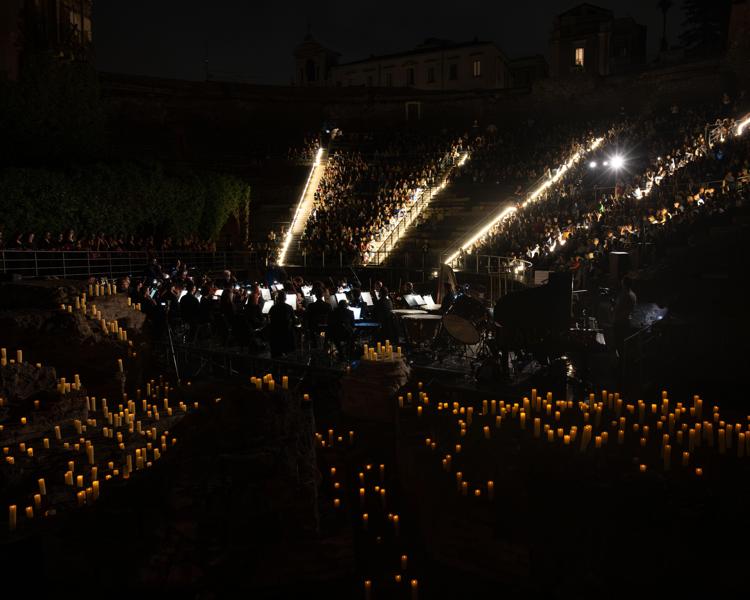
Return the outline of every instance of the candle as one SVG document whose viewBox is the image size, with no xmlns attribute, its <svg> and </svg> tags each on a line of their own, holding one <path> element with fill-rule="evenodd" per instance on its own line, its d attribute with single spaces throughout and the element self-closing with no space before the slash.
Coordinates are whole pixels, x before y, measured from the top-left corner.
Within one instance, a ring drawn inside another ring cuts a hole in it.
<svg viewBox="0 0 750 600">
<path fill-rule="evenodd" d="M 422 416 L 423 408 L 421 405 L 417 407 L 417 416 L 420 417 Z"/>
<path fill-rule="evenodd" d="M 366 600 L 370 600 L 371 598 L 372 585 L 372 581 L 370 580 L 365 580 L 364 582 L 365 598 Z"/>
<path fill-rule="evenodd" d="M 65 472 L 64 477 L 64 481 L 66 485 L 71 486 L 73 485 L 73 472 L 69 470 Z"/>
<path fill-rule="evenodd" d="M 46 485 L 45 480 L 44 478 L 40 478 L 39 480 L 38 478 L 38 484 L 39 490 L 41 495 L 46 495 Z"/>
<path fill-rule="evenodd" d="M 393 516 L 394 533 L 397 537 L 399 534 L 399 515 L 395 514 Z"/>
<path fill-rule="evenodd" d="M 643 464 L 640 464 L 639 467 L 640 472 L 646 472 L 647 468 L 647 465 Z"/>
<path fill-rule="evenodd" d="M 17 356 L 16 360 L 19 365 L 23 363 L 23 351 L 21 350 L 17 350 Z"/>
<path fill-rule="evenodd" d="M 42 500 L 41 494 L 34 494 L 33 498 L 34 500 L 34 505 L 37 511 L 41 509 L 41 498 Z"/>
<path fill-rule="evenodd" d="M 418 580 L 416 579 L 412 579 L 410 583 L 411 591 L 411 599 L 413 600 L 417 600 L 418 598 Z"/>
<path fill-rule="evenodd" d="M 670 466 L 671 456 L 671 445 L 668 444 L 664 446 L 663 458 L 664 466 L 664 470 L 669 470 Z"/>
<path fill-rule="evenodd" d="M 406 554 L 402 555 L 401 554 L 400 561 L 401 570 L 405 571 L 407 569 L 408 563 L 408 558 Z"/>
<path fill-rule="evenodd" d="M 16 528 L 17 512 L 17 505 L 9 505 L 9 530 L 13 532 Z"/>
<path fill-rule="evenodd" d="M 363 529 L 365 529 L 366 530 L 368 526 L 369 517 L 368 513 L 363 513 L 362 516 Z"/>
<path fill-rule="evenodd" d="M 702 468 L 698 467 L 696 467 L 695 472 L 696 476 L 700 476 L 699 477 L 703 475 L 703 471 Z"/>
</svg>

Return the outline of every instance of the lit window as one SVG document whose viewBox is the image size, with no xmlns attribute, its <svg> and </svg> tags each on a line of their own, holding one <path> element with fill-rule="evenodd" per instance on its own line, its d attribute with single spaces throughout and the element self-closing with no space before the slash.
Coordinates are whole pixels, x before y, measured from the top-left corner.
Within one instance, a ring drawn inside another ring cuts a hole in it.
<svg viewBox="0 0 750 600">
<path fill-rule="evenodd" d="M 473 76 L 476 77 L 480 77 L 481 75 L 481 60 L 477 59 L 476 58 L 473 62 Z"/>
<path fill-rule="evenodd" d="M 575 66 L 580 67 L 584 67 L 584 60 L 585 50 L 582 46 L 575 49 Z"/>
</svg>

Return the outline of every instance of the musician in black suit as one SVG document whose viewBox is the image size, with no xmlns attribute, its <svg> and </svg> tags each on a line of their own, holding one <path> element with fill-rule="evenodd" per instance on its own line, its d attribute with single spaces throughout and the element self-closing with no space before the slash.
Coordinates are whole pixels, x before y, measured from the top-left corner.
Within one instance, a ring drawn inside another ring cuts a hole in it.
<svg viewBox="0 0 750 600">
<path fill-rule="evenodd" d="M 332 311 L 332 306 L 323 299 L 323 291 L 317 288 L 314 292 L 316 300 L 306 308 L 305 315 L 306 328 L 312 347 L 316 347 L 320 332 L 327 326 L 329 316 Z"/>
<path fill-rule="evenodd" d="M 269 326 L 268 330 L 271 349 L 271 355 L 275 358 L 294 350 L 294 310 L 286 302 L 286 293 L 282 290 L 277 293 L 274 304 L 269 311 Z"/>
<path fill-rule="evenodd" d="M 200 301 L 195 297 L 194 292 L 195 287 L 192 281 L 188 280 L 185 284 L 185 290 L 186 294 L 179 300 L 179 307 L 180 315 L 183 321 L 187 325 L 188 331 L 187 338 L 190 342 L 194 341 L 196 336 L 200 317 Z"/>
<path fill-rule="evenodd" d="M 328 319 L 328 334 L 331 340 L 336 346 L 341 357 L 348 358 L 353 354 L 354 326 L 354 314 L 348 307 L 348 302 L 342 299 L 331 313 Z"/>
<path fill-rule="evenodd" d="M 393 313 L 393 305 L 389 295 L 389 290 L 384 285 L 380 290 L 378 298 L 374 304 L 374 312 L 375 320 L 380 323 L 380 335 L 381 341 L 389 340 L 395 343 L 398 341 L 398 330 L 396 325 L 395 316 Z"/>
</svg>

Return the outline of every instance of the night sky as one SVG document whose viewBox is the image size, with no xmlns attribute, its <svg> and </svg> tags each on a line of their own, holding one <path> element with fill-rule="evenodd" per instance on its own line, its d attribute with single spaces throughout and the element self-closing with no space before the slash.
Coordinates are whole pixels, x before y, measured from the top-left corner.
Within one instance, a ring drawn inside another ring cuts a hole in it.
<svg viewBox="0 0 750 600">
<path fill-rule="evenodd" d="M 547 54 L 549 36 L 554 15 L 578 4 L 575 0 L 488 1 L 484 0 L 379 1 L 341 0 L 315 2 L 294 0 L 129 0 L 117 2 L 95 2 L 94 33 L 98 68 L 104 71 L 196 80 L 205 79 L 207 55 L 211 78 L 265 84 L 289 84 L 293 71 L 292 49 L 304 38 L 309 21 L 314 38 L 342 54 L 342 61 L 410 49 L 429 36 L 465 42 L 476 37 L 496 42 L 510 58 L 533 54 Z M 648 49 L 650 58 L 657 53 L 661 32 L 661 16 L 656 0 L 602 0 L 593 4 L 614 10 L 616 16 L 631 16 L 648 27 Z M 670 13 L 668 28 L 670 43 L 675 44 L 684 18 L 678 0 Z"/>
</svg>

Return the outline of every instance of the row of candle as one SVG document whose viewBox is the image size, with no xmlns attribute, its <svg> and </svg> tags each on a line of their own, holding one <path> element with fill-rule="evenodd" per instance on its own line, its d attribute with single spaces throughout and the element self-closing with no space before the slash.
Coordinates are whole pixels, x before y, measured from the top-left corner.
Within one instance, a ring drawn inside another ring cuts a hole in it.
<svg viewBox="0 0 750 600">
<path fill-rule="evenodd" d="M 117 293 L 116 286 L 110 282 L 103 284 L 96 283 L 88 285 L 88 296 L 91 297 L 104 296 L 109 295 L 113 295 Z"/>
<path fill-rule="evenodd" d="M 609 422 L 616 431 L 618 445 L 624 445 L 628 415 L 639 421 L 631 425 L 632 432 L 639 433 L 639 447 L 645 447 L 648 442 L 649 426 L 645 424 L 647 416 L 656 419 L 656 431 L 665 431 L 660 438 L 660 457 L 664 471 L 672 467 L 673 444 L 688 446 L 676 455 L 682 467 L 688 467 L 692 463 L 694 450 L 704 442 L 708 448 L 714 447 L 713 436 L 714 425 L 718 426 L 717 445 L 719 454 L 724 454 L 735 444 L 737 457 L 750 456 L 750 432 L 742 430 L 742 423 L 728 424 L 721 420 L 718 407 L 714 407 L 712 421 L 695 422 L 692 428 L 687 422 L 681 422 L 682 417 L 700 419 L 703 413 L 703 400 L 698 396 L 693 396 L 693 405 L 689 408 L 678 402 L 670 411 L 670 400 L 664 391 L 660 403 L 652 403 L 649 410 L 641 399 L 635 404 L 627 404 L 616 394 L 602 392 L 602 402 L 596 402 L 594 394 L 589 396 L 589 402 L 553 401 L 550 393 L 543 399 L 533 390 L 530 398 L 524 397 L 522 402 L 507 405 L 502 401 L 482 401 L 481 417 L 494 417 L 495 427 L 499 428 L 505 418 L 516 419 L 520 430 L 526 430 L 527 415 L 538 413 L 539 417 L 533 416 L 533 438 L 546 437 L 548 442 L 562 441 L 562 446 L 572 446 L 580 436 L 580 450 L 585 453 L 593 438 L 595 449 L 607 446 L 609 431 L 594 432 L 594 427 L 599 427 L 603 416 L 613 411 L 615 419 Z M 447 403 L 437 403 L 437 412 L 448 410 L 457 416 L 459 438 L 466 435 L 467 427 L 472 423 L 474 408 L 454 402 L 452 406 Z M 563 415 L 576 408 L 579 416 L 583 419 L 581 436 L 577 424 L 567 428 L 558 426 Z M 420 391 L 416 413 L 419 418 L 429 403 L 428 396 Z M 457 490 L 468 496 L 468 484 L 461 475 L 457 480 Z M 442 460 L 443 469 L 450 472 L 452 456 L 447 453 Z M 489 440 L 492 431 L 488 424 L 482 426 L 483 437 Z M 494 481 L 486 481 L 487 496 L 494 495 Z M 433 450 L 437 449 L 436 440 L 426 437 L 425 444 Z M 703 475 L 703 467 L 695 466 L 694 473 L 699 477 Z M 551 417 L 556 422 L 552 425 L 542 422 L 545 417 Z M 400 409 L 405 406 L 403 395 L 398 400 Z M 640 462 L 639 470 L 644 473 L 648 466 Z M 474 496 L 481 497 L 481 488 L 474 489 Z M 455 452 L 459 454 L 462 448 L 461 444 L 455 444 Z M 411 404 L 413 394 L 407 393 L 407 402 Z"/>
<path fill-rule="evenodd" d="M 369 361 L 383 361 L 400 360 L 402 357 L 402 351 L 400 346 L 396 347 L 395 351 L 389 340 L 386 340 L 384 344 L 379 341 L 374 349 L 365 343 L 363 350 L 362 360 Z"/>
<path fill-rule="evenodd" d="M 16 352 L 16 360 L 12 359 L 8 360 L 8 353 L 6 348 L 0 348 L 0 367 L 4 367 L 10 364 L 23 364 L 23 351 L 19 349 Z"/>
<path fill-rule="evenodd" d="M 272 374 L 269 373 L 260 378 L 253 376 L 250 379 L 251 384 L 259 391 L 265 389 L 272 392 L 276 390 L 276 382 L 274 379 Z M 281 382 L 283 390 L 289 390 L 289 380 L 288 376 L 284 375 Z"/>
</svg>

